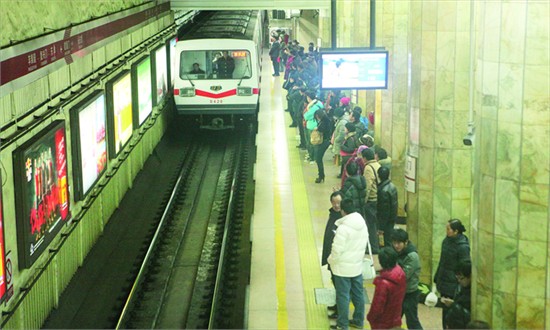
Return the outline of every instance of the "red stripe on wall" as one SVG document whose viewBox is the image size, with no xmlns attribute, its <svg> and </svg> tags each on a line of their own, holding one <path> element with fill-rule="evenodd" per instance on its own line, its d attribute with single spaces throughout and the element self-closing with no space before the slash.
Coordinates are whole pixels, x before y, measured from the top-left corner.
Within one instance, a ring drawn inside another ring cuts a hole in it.
<svg viewBox="0 0 550 330">
<path fill-rule="evenodd" d="M 69 37 L 71 28 L 68 28 L 65 34 L 65 38 L 50 44 L 0 62 L 0 85 L 3 85 L 66 57 L 68 64 L 72 60 L 71 55 L 76 53 L 94 44 L 142 23 L 166 11 L 170 11 L 170 3 L 167 2 L 138 13 L 116 20 Z"/>
</svg>

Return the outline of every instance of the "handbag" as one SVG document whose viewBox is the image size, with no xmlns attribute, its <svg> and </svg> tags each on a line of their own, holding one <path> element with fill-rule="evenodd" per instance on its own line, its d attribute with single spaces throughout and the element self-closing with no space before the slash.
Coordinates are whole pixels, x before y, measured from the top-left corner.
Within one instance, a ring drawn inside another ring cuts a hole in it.
<svg viewBox="0 0 550 330">
<path fill-rule="evenodd" d="M 374 266 L 373 257 L 372 255 L 370 241 L 367 241 L 367 244 L 369 252 L 369 256 L 365 256 L 363 260 L 363 267 L 362 272 L 363 280 L 371 280 L 375 278 L 376 276 L 376 272 Z"/>
<path fill-rule="evenodd" d="M 322 143 L 323 139 L 323 133 L 318 131 L 319 130 L 315 129 L 311 132 L 310 141 L 310 143 L 313 145 L 318 145 Z"/>
</svg>

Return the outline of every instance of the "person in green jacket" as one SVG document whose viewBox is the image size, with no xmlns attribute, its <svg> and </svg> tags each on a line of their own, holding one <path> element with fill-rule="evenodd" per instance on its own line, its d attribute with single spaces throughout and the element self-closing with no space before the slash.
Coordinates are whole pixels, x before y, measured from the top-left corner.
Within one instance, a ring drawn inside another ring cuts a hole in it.
<svg viewBox="0 0 550 330">
<path fill-rule="evenodd" d="M 320 109 L 323 109 L 324 107 L 323 103 L 317 99 L 316 91 L 310 89 L 305 92 L 307 106 L 304 112 L 303 116 L 306 123 L 306 138 L 307 148 L 309 156 L 307 160 L 309 160 L 311 164 L 314 164 L 315 156 L 313 147 L 311 143 L 311 132 L 319 126 L 315 117 L 315 112 Z"/>
</svg>

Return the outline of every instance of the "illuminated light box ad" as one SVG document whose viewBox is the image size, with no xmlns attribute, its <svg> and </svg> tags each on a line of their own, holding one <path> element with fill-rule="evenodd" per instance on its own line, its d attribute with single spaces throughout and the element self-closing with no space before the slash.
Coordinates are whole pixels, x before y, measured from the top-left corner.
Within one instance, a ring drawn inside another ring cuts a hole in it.
<svg viewBox="0 0 550 330">
<path fill-rule="evenodd" d="M 166 46 L 162 46 L 152 52 L 155 64 L 154 67 L 154 84 L 155 84 L 153 89 L 155 92 L 153 95 L 153 105 L 155 106 L 161 103 L 165 98 L 167 94 L 168 86 L 168 70 L 167 53 Z"/>
<path fill-rule="evenodd" d="M 75 180 L 75 199 L 79 200 L 83 199 L 105 169 L 107 162 L 106 119 L 105 94 L 101 91 L 96 91 L 74 107 L 71 111 L 71 121 L 73 160 L 73 171 Z"/>
<path fill-rule="evenodd" d="M 67 159 L 64 122 L 57 121 L 39 133 L 29 141 L 14 151 L 15 192 L 16 200 L 16 217 L 20 264 L 26 267 L 30 267 L 46 249 L 62 226 L 70 218 L 69 205 Z"/>
<path fill-rule="evenodd" d="M 388 76 L 388 51 L 365 51 L 355 50 L 353 51 L 333 51 L 321 53 L 321 89 L 386 89 Z"/>
<path fill-rule="evenodd" d="M 6 281 L 5 260 L 5 246 L 4 239 L 3 220 L 2 197 L 1 190 L 0 192 L 0 301 L 1 303 L 4 299 L 6 291 Z M 0 175 L 0 182 L 2 182 L 2 179 Z"/>
<path fill-rule="evenodd" d="M 142 124 L 152 112 L 152 89 L 151 60 L 150 56 L 147 56 L 132 65 L 132 89 L 134 93 L 133 100 L 133 107 L 137 113 L 134 114 L 134 120 L 138 120 L 133 124 L 136 128 Z"/>
<path fill-rule="evenodd" d="M 170 63 L 170 70 L 169 74 L 170 88 L 174 88 L 174 84 L 175 78 L 177 75 L 177 68 L 175 58 L 176 60 L 176 46 L 177 40 L 176 38 L 172 38 L 167 41 L 168 45 L 168 63 Z"/>
<path fill-rule="evenodd" d="M 107 111 L 109 142 L 109 157 L 112 158 L 116 157 L 120 151 L 126 144 L 132 136 L 133 130 L 132 90 L 131 76 L 129 70 L 124 70 L 112 80 L 106 83 L 106 91 Z"/>
</svg>

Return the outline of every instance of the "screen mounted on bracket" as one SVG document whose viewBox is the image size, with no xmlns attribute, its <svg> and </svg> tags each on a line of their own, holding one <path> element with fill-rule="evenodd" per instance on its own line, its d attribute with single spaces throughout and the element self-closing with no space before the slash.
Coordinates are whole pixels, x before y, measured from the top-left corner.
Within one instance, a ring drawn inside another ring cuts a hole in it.
<svg viewBox="0 0 550 330">
<path fill-rule="evenodd" d="M 387 89 L 388 75 L 388 51 L 382 50 L 377 50 L 353 48 L 354 49 L 342 49 L 322 51 L 320 64 L 321 86 L 322 89 Z"/>
</svg>

